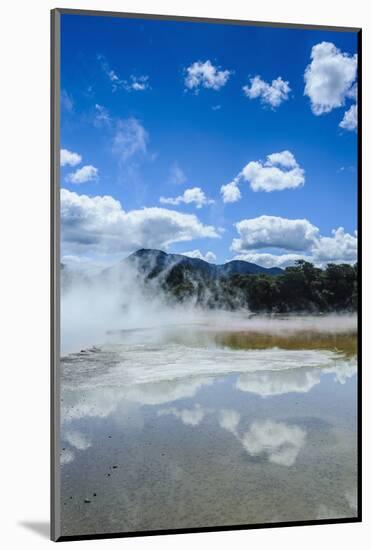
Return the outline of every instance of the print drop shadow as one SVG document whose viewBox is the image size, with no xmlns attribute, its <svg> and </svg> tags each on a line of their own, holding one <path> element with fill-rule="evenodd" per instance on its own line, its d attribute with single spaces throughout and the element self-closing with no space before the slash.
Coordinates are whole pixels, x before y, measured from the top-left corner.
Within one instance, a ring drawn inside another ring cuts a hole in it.
<svg viewBox="0 0 371 550">
<path fill-rule="evenodd" d="M 49 539 L 50 537 L 50 523 L 45 521 L 46 522 L 38 521 L 22 521 L 17 524 L 27 529 L 32 531 L 40 536 L 40 537 Z"/>
</svg>

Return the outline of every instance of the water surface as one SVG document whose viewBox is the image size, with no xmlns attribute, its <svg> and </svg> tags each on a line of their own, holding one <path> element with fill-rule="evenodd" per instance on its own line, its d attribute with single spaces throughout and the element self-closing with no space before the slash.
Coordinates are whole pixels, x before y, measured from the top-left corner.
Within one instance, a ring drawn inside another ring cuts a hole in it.
<svg viewBox="0 0 371 550">
<path fill-rule="evenodd" d="M 226 324 L 203 322 L 165 327 L 127 330 L 108 335 L 104 344 L 62 357 L 62 451 L 62 535 L 68 535 L 190 528 L 351 517 L 357 516 L 356 363 L 356 331 L 353 325 L 322 321 L 317 325 L 311 322 L 280 319 L 272 324 L 240 322 Z"/>
</svg>

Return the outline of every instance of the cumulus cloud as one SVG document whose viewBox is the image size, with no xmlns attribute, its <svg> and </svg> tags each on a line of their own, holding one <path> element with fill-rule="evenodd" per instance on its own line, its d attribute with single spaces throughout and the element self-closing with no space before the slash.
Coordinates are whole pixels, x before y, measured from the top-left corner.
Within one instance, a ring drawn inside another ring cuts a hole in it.
<svg viewBox="0 0 371 550">
<path fill-rule="evenodd" d="M 347 130 L 352 131 L 357 129 L 358 121 L 357 123 L 358 111 L 357 105 L 352 105 L 344 114 L 344 116 L 342 120 L 339 125 L 342 128 Z"/>
<path fill-rule="evenodd" d="M 243 180 L 249 182 L 251 189 L 256 192 L 261 191 L 269 192 L 287 189 L 294 189 L 302 186 L 305 182 L 305 172 L 298 164 L 293 154 L 288 149 L 281 152 L 269 154 L 264 161 L 250 161 L 230 183 L 221 186 L 220 191 L 224 203 L 228 203 L 237 202 L 241 197 L 239 185 Z"/>
<path fill-rule="evenodd" d="M 63 465 L 70 463 L 74 460 L 75 456 L 72 450 L 68 449 L 62 449 L 61 453 L 60 454 L 60 464 Z"/>
<path fill-rule="evenodd" d="M 231 72 L 227 70 L 222 70 L 218 67 L 213 65 L 209 60 L 203 62 L 199 61 L 195 62 L 186 69 L 185 85 L 187 89 L 193 90 L 197 94 L 200 88 L 202 87 L 215 90 L 218 90 L 226 84 L 230 76 Z"/>
<path fill-rule="evenodd" d="M 286 466 L 293 466 L 301 449 L 305 443 L 307 433 L 298 426 L 269 420 L 264 421 L 257 421 L 252 423 L 249 429 L 243 436 L 241 441 L 247 452 L 253 456 L 266 455 L 269 461 L 276 464 Z"/>
<path fill-rule="evenodd" d="M 262 216 L 255 218 L 242 220 L 235 225 L 240 237 L 232 241 L 231 250 L 238 253 L 234 258 L 255 263 L 264 267 L 279 267 L 284 268 L 290 265 L 294 265 L 296 260 L 305 260 L 322 267 L 330 263 L 347 263 L 354 264 L 357 260 L 357 249 L 358 245 L 356 232 L 352 235 L 345 232 L 344 228 L 340 227 L 332 231 L 332 237 L 322 236 L 318 228 L 305 219 L 290 219 L 272 216 Z M 283 253 L 259 252 L 263 248 L 275 248 L 287 251 L 298 251 L 293 253 Z"/>
<path fill-rule="evenodd" d="M 161 405 L 183 399 L 193 397 L 197 394 L 201 387 L 206 385 L 210 385 L 214 382 L 206 377 L 195 377 L 191 378 L 185 378 L 161 381 L 149 383 L 130 384 L 130 387 L 126 387 L 123 395 L 125 399 L 145 405 Z"/>
<path fill-rule="evenodd" d="M 338 383 L 343 384 L 350 378 L 356 374 L 357 367 L 356 360 L 343 359 L 333 352 L 329 355 L 320 357 L 316 356 L 317 351 L 307 350 L 303 350 L 291 353 L 291 362 L 289 357 L 284 369 L 270 370 L 264 370 L 252 372 L 247 372 L 240 375 L 236 383 L 236 388 L 242 391 L 251 393 L 255 393 L 263 397 L 282 395 L 289 393 L 307 393 L 316 385 L 320 383 L 321 376 L 331 374 Z M 295 364 L 300 366 L 292 366 L 296 360 Z"/>
<path fill-rule="evenodd" d="M 287 169 L 296 168 L 298 164 L 293 154 L 290 151 L 286 150 L 278 153 L 273 153 L 267 156 L 267 159 L 265 163 L 266 166 L 272 166 L 277 165 Z"/>
<path fill-rule="evenodd" d="M 185 214 L 162 208 L 144 208 L 127 212 L 123 210 L 120 203 L 111 196 L 95 196 L 91 197 L 62 189 L 61 194 L 61 215 L 63 254 L 96 253 L 103 254 L 128 253 L 143 247 L 166 249 L 171 243 L 190 241 L 197 238 L 215 238 L 219 236 L 215 228 L 201 223 L 195 215 Z"/>
<path fill-rule="evenodd" d="M 320 368 L 316 367 L 307 369 L 305 368 L 287 369 L 279 371 L 266 371 L 246 373 L 241 375 L 236 382 L 236 388 L 242 391 L 258 394 L 262 397 L 267 397 L 286 394 L 294 392 L 297 393 L 307 393 L 316 385 L 320 382 L 322 372 Z"/>
<path fill-rule="evenodd" d="M 241 260 L 253 263 L 263 267 L 269 268 L 278 267 L 283 269 L 289 266 L 294 265 L 297 260 L 301 260 L 312 261 L 313 258 L 310 256 L 302 254 L 277 254 L 267 253 L 251 252 L 249 253 L 239 254 L 232 259 Z"/>
<path fill-rule="evenodd" d="M 66 149 L 61 149 L 60 154 L 60 165 L 63 166 L 71 166 L 73 167 L 77 165 L 81 162 L 82 158 L 78 153 L 72 152 Z"/>
<path fill-rule="evenodd" d="M 67 431 L 67 432 L 63 434 L 63 440 L 67 441 L 69 444 L 79 450 L 85 450 L 91 446 L 90 439 L 86 435 L 81 432 L 77 430 L 72 430 L 72 429 Z"/>
<path fill-rule="evenodd" d="M 98 169 L 91 165 L 86 165 L 72 173 L 67 174 L 66 179 L 69 183 L 79 184 L 98 179 Z"/>
<path fill-rule="evenodd" d="M 185 190 L 183 194 L 173 198 L 171 197 L 160 197 L 160 203 L 165 204 L 174 205 L 178 205 L 182 203 L 187 204 L 194 204 L 199 209 L 206 205 L 214 203 L 214 200 L 207 198 L 203 190 L 198 187 L 193 187 Z"/>
<path fill-rule="evenodd" d="M 298 164 L 293 154 L 289 151 L 283 151 L 280 153 L 274 153 L 268 156 L 264 162 L 258 161 L 251 161 L 244 167 L 240 175 L 243 179 L 249 182 L 250 186 L 253 191 L 264 191 L 268 192 L 287 189 L 294 189 L 303 185 L 305 181 L 304 170 Z"/>
<path fill-rule="evenodd" d="M 351 55 L 340 50 L 332 43 L 328 42 L 322 42 L 313 46 L 311 53 L 311 61 L 305 70 L 304 76 L 305 86 L 304 94 L 308 96 L 310 100 L 312 110 L 315 115 L 321 115 L 344 105 L 346 98 L 354 96 L 354 85 L 357 75 L 357 54 Z"/>
<path fill-rule="evenodd" d="M 210 263 L 214 263 L 216 260 L 216 256 L 213 252 L 209 251 L 204 255 L 203 255 L 199 249 L 194 250 L 180 253 L 183 255 L 192 258 L 197 258 L 206 261 Z"/>
<path fill-rule="evenodd" d="M 289 98 L 290 89 L 288 81 L 284 81 L 280 76 L 272 81 L 271 84 L 261 79 L 262 78 L 258 75 L 250 79 L 250 86 L 245 85 L 242 89 L 246 97 L 250 99 L 255 99 L 260 98 L 260 102 L 264 105 L 267 105 L 274 109 L 278 107 Z"/>
<path fill-rule="evenodd" d="M 232 433 L 238 437 L 237 433 L 237 429 L 240 422 L 240 416 L 238 412 L 232 409 L 222 409 L 219 414 L 219 423 L 222 428 Z"/>
<path fill-rule="evenodd" d="M 181 167 L 179 166 L 177 162 L 174 162 L 171 166 L 169 172 L 169 180 L 168 178 L 169 183 L 177 185 L 180 185 L 186 182 L 187 178 L 185 173 Z"/>
<path fill-rule="evenodd" d="M 259 420 L 251 423 L 248 429 L 241 437 L 238 432 L 238 427 L 240 423 L 240 416 L 238 412 L 234 410 L 226 409 L 219 412 L 219 423 L 222 428 L 232 433 L 242 445 L 249 455 L 254 456 L 265 456 L 271 462 L 283 466 L 292 466 L 295 462 L 301 449 L 305 443 L 306 439 L 306 432 L 298 426 L 270 420 Z"/>
<path fill-rule="evenodd" d="M 319 229 L 315 226 L 305 219 L 290 219 L 274 216 L 263 215 L 259 217 L 250 219 L 246 219 L 236 223 L 235 225 L 240 237 L 233 240 L 231 249 L 236 252 L 243 252 L 253 249 L 257 249 L 269 247 L 301 251 L 310 248 L 319 236 Z"/>
<path fill-rule="evenodd" d="M 116 129 L 113 141 L 113 150 L 120 158 L 124 162 L 128 161 L 129 159 L 138 154 L 145 154 L 147 151 L 147 147 L 149 136 L 147 132 L 139 120 L 133 117 L 126 119 L 122 119 L 117 121 Z"/>
<path fill-rule="evenodd" d="M 317 263 L 325 264 L 326 263 L 353 263 L 357 261 L 357 236 L 345 232 L 343 227 L 338 227 L 340 228 L 332 230 L 332 237 L 325 237 L 321 236 L 315 243 L 312 251 L 314 259 Z"/>
<path fill-rule="evenodd" d="M 186 425 L 195 426 L 199 425 L 204 418 L 207 411 L 197 404 L 193 409 L 181 409 L 173 408 L 163 409 L 158 412 L 158 416 L 168 415 L 172 415 L 179 419 Z"/>
<path fill-rule="evenodd" d="M 233 203 L 239 201 L 241 198 L 241 193 L 236 180 L 233 180 L 233 181 L 227 184 L 221 186 L 220 191 L 224 203 Z"/>
</svg>

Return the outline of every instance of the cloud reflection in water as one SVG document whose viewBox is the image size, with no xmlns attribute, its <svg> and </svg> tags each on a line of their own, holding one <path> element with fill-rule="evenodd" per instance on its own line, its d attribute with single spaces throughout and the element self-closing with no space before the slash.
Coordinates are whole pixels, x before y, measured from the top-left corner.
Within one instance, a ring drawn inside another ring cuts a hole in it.
<svg viewBox="0 0 371 550">
<path fill-rule="evenodd" d="M 154 344 L 148 345 L 108 345 L 102 348 L 71 355 L 62 362 L 62 436 L 72 449 L 66 450 L 61 454 L 61 462 L 66 464 L 74 460 L 74 449 L 81 451 L 89 448 L 91 442 L 81 431 L 75 429 L 74 422 L 87 418 L 105 418 L 119 412 L 119 422 L 124 422 L 129 411 L 142 406 L 159 407 L 185 399 L 194 399 L 201 389 L 212 384 L 218 379 L 239 375 L 234 387 L 240 391 L 254 393 L 262 397 L 277 396 L 293 392 L 306 393 L 319 383 L 322 375 L 332 374 L 336 382 L 343 383 L 357 372 L 356 358 L 350 359 L 338 352 L 326 350 L 312 350 L 262 349 L 236 350 L 218 347 L 196 348 L 183 345 Z M 297 426 L 267 419 L 251 422 L 245 434 L 240 431 L 240 413 L 232 409 L 205 408 L 198 404 L 192 407 L 167 407 L 157 411 L 158 416 L 171 415 L 189 426 L 197 426 L 209 415 L 215 415 L 221 428 L 233 434 L 250 456 L 264 456 L 272 463 L 288 466 L 294 464 L 306 437 L 304 430 Z"/>
<path fill-rule="evenodd" d="M 219 412 L 216 410 L 206 409 L 197 404 L 193 409 L 178 409 L 174 407 L 165 409 L 158 410 L 158 416 L 171 415 L 180 420 L 186 425 L 193 426 L 198 426 L 207 414 L 212 415 L 216 414 L 221 428 L 231 432 L 242 445 L 248 454 L 253 457 L 260 456 L 266 456 L 269 462 L 288 467 L 294 464 L 301 449 L 304 445 L 306 440 L 306 432 L 298 426 L 266 419 L 252 422 L 246 432 L 240 435 L 238 429 L 241 418 L 240 414 L 236 411 L 232 409 L 224 409 Z"/>
<path fill-rule="evenodd" d="M 264 397 L 276 396 L 294 392 L 299 393 L 307 393 L 316 385 L 320 383 L 321 376 L 325 374 L 333 374 L 336 381 L 342 384 L 349 378 L 356 374 L 357 366 L 355 359 L 343 360 L 335 357 L 330 361 L 328 366 L 319 367 L 305 367 L 305 365 L 300 365 L 295 368 L 278 370 L 272 370 L 249 372 L 240 375 L 236 383 L 236 388 L 242 391 L 254 393 Z"/>
</svg>

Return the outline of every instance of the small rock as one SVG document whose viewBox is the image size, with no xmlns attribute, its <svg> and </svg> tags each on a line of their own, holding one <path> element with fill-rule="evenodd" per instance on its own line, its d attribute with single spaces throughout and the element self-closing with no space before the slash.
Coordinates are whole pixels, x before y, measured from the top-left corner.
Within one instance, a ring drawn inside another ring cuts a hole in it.
<svg viewBox="0 0 371 550">
<path fill-rule="evenodd" d="M 113 469 L 117 469 L 117 465 L 113 465 L 112 467 Z"/>
<path fill-rule="evenodd" d="M 95 498 L 97 495 L 97 493 L 94 492 L 93 495 Z"/>
<path fill-rule="evenodd" d="M 84 503 L 89 503 L 92 501 L 90 499 L 86 498 L 84 499 Z"/>
</svg>

